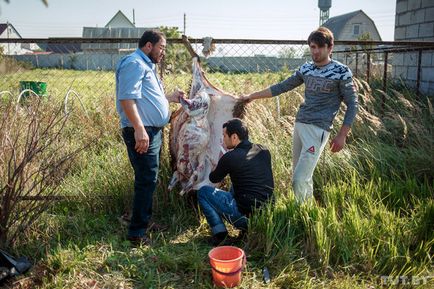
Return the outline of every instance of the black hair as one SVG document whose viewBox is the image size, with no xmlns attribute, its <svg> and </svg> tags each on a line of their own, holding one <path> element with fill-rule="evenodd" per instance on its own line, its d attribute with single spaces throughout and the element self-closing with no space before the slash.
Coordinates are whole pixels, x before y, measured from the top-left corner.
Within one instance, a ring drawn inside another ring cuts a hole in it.
<svg viewBox="0 0 434 289">
<path fill-rule="evenodd" d="M 138 47 L 141 48 L 146 45 L 146 43 L 150 42 L 154 45 L 159 42 L 162 38 L 166 38 L 165 37 L 164 33 L 160 32 L 161 31 L 147 30 L 149 31 L 145 31 L 141 37 L 138 43 Z"/>
<path fill-rule="evenodd" d="M 240 140 L 240 141 L 244 140 L 248 140 L 249 136 L 248 135 L 248 129 L 246 125 L 238 118 L 235 118 L 228 121 L 223 124 L 223 128 L 226 128 L 226 132 L 229 137 L 234 134 L 236 134 Z"/>
<path fill-rule="evenodd" d="M 327 43 L 328 47 L 332 47 L 334 44 L 334 38 L 333 34 L 328 28 L 324 27 L 319 27 L 319 28 L 311 33 L 308 38 L 308 44 L 309 46 L 312 42 L 316 44 L 320 47 L 324 47 Z"/>
</svg>

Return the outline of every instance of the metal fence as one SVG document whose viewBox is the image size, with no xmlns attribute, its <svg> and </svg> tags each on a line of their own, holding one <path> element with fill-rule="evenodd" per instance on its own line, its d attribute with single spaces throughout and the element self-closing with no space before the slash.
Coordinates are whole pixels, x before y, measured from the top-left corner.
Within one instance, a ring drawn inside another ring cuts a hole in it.
<svg viewBox="0 0 434 289">
<path fill-rule="evenodd" d="M 113 96 L 115 89 L 114 70 L 119 59 L 135 50 L 137 39 L 50 38 L 49 39 L 0 39 L 0 46 L 3 52 L 0 57 L 0 91 L 9 91 L 13 94 L 18 94 L 23 88 L 23 83 L 42 82 L 46 84 L 47 94 L 53 95 L 64 94 L 71 89 L 84 96 L 108 95 Z M 309 48 L 306 41 L 208 39 L 190 39 L 193 49 L 202 59 L 202 64 L 211 82 L 225 90 L 238 94 L 252 92 L 251 78 L 237 78 L 236 85 L 229 85 L 223 80 L 233 78 L 237 75 L 262 74 L 260 86 L 265 87 L 289 75 L 303 63 L 310 60 Z M 336 41 L 333 58 L 349 66 L 356 77 L 363 78 L 369 82 L 373 80 L 381 80 L 383 91 L 390 83 L 399 81 L 415 88 L 420 93 L 434 95 L 434 42 L 390 42 L 368 41 Z M 188 89 L 191 78 L 190 71 L 191 57 L 181 39 L 168 39 L 166 55 L 158 70 L 168 92 L 176 88 Z M 279 74 L 279 77 L 268 77 L 273 74 Z"/>
</svg>

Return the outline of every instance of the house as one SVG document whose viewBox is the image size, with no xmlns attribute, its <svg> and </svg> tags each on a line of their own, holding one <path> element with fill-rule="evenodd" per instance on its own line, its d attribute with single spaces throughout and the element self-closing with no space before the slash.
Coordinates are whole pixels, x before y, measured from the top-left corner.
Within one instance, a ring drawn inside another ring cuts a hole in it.
<svg viewBox="0 0 434 289">
<path fill-rule="evenodd" d="M 366 40 L 381 41 L 381 37 L 374 22 L 366 13 L 361 10 L 357 10 L 352 12 L 330 18 L 322 26 L 329 28 L 333 32 L 335 40 L 342 41 L 353 41 Z M 333 50 L 334 50 L 333 58 L 348 65 L 354 72 L 355 68 L 357 54 L 352 53 L 338 53 L 341 52 L 349 51 L 355 48 L 361 49 L 360 47 L 341 45 L 335 45 Z M 362 54 L 360 59 L 357 60 L 360 70 L 366 70 L 367 64 L 366 54 Z M 377 71 L 379 75 L 383 72 Z"/>
<path fill-rule="evenodd" d="M 31 53 L 35 50 L 39 50 L 38 45 L 30 43 L 1 43 L 0 45 L 5 55 L 16 55 L 27 54 Z M 0 39 L 21 39 L 22 37 L 12 24 L 7 22 L 8 23 L 0 23 Z"/>
<path fill-rule="evenodd" d="M 125 15 L 122 11 L 119 10 L 105 26 L 107 28 L 111 27 L 112 28 L 135 28 L 135 24 L 130 21 Z"/>
<path fill-rule="evenodd" d="M 333 17 L 326 21 L 322 26 L 329 28 L 333 33 L 336 40 L 353 40 L 357 41 L 364 35 L 369 35 L 370 40 L 381 41 L 381 37 L 376 26 L 374 22 L 366 13 L 361 10 L 357 10 L 349 13 Z"/>
<path fill-rule="evenodd" d="M 119 10 L 104 27 L 83 27 L 83 38 L 131 38 L 135 40 L 130 43 L 83 43 L 82 46 L 83 51 L 87 53 L 117 53 L 133 51 L 137 48 L 137 41 L 142 35 L 144 31 L 157 28 L 134 27 L 136 25 L 132 22 Z"/>
</svg>

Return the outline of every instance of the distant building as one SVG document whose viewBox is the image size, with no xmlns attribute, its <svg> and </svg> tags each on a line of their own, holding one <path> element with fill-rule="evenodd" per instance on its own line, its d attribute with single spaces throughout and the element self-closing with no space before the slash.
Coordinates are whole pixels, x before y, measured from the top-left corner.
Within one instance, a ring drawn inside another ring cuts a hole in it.
<svg viewBox="0 0 434 289">
<path fill-rule="evenodd" d="M 83 38 L 131 38 L 136 41 L 129 43 L 83 43 L 82 46 L 83 51 L 87 53 L 119 53 L 127 51 L 134 51 L 137 47 L 137 41 L 143 34 L 147 30 L 152 29 L 159 30 L 155 28 L 135 27 L 134 23 L 132 22 L 119 10 L 104 27 L 83 27 Z"/>
<path fill-rule="evenodd" d="M 123 13 L 119 10 L 105 26 L 107 28 L 135 28 L 135 24 L 130 21 L 125 15 L 124 13 Z"/>
<path fill-rule="evenodd" d="M 333 32 L 335 40 L 342 41 L 351 41 L 368 40 L 381 41 L 381 37 L 374 22 L 366 13 L 361 10 L 357 10 L 352 12 L 337 16 L 331 18 L 322 25 L 328 28 Z M 338 53 L 340 52 L 349 51 L 357 47 L 351 46 L 339 45 L 335 45 L 334 50 L 333 58 L 348 65 L 353 71 L 356 70 L 355 63 L 356 54 L 346 53 Z M 367 63 L 366 55 L 363 54 L 359 60 L 358 58 L 358 68 L 362 71 L 366 71 Z"/>
<path fill-rule="evenodd" d="M 29 43 L 0 43 L 0 47 L 2 47 L 3 53 L 6 55 L 17 55 L 33 53 L 34 50 L 38 50 L 40 49 L 38 45 Z M 19 39 L 23 38 L 11 23 L 0 23 L 0 39 Z"/>
<path fill-rule="evenodd" d="M 322 26 L 329 28 L 333 33 L 336 40 L 359 40 L 361 36 L 368 33 L 371 40 L 377 41 L 381 41 L 381 37 L 376 26 L 374 22 L 366 13 L 361 10 L 357 10 L 349 13 L 333 17 L 326 21 Z"/>
<path fill-rule="evenodd" d="M 49 53 L 67 54 L 74 53 L 78 53 L 82 51 L 81 47 L 81 43 L 39 43 L 39 46 L 45 51 Z"/>
</svg>

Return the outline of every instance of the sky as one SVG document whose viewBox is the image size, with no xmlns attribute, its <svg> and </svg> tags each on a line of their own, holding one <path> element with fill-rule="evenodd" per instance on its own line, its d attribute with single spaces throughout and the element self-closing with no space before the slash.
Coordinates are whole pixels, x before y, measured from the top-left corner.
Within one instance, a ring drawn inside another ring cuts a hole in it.
<svg viewBox="0 0 434 289">
<path fill-rule="evenodd" d="M 135 14 L 135 23 L 137 27 L 148 27 L 171 26 L 179 27 L 182 32 L 184 28 L 184 13 L 186 17 L 186 33 L 189 37 L 200 38 L 209 36 L 218 39 L 262 39 L 285 40 L 305 40 L 310 32 L 319 26 L 319 15 L 318 0 L 201 0 L 160 0 L 156 1 L 134 0 L 48 0 L 48 8 L 39 0 L 9 0 L 8 4 L 4 0 L 0 0 L 0 23 L 10 22 L 24 38 L 71 37 L 82 37 L 82 27 L 104 27 L 119 9 L 132 21 L 134 8 Z M 375 22 L 383 41 L 392 41 L 394 36 L 396 0 L 332 0 L 332 6 L 330 10 L 330 17 L 336 16 L 361 9 Z"/>
</svg>

